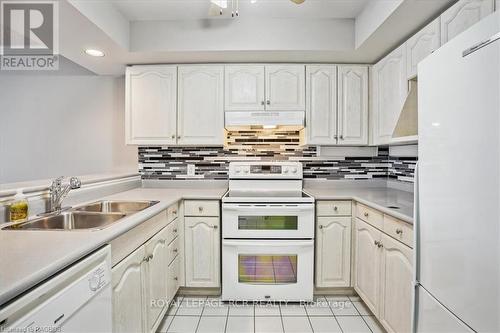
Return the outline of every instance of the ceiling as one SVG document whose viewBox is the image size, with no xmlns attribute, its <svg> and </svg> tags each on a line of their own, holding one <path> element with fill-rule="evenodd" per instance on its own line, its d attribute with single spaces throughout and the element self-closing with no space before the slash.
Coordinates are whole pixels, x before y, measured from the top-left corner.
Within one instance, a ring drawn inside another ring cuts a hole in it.
<svg viewBox="0 0 500 333">
<path fill-rule="evenodd" d="M 355 18 L 362 10 L 369 0 L 307 0 L 303 3 L 298 5 L 288 0 L 239 0 L 238 2 L 240 17 L 257 18 L 349 18 Z M 124 17 L 130 21 L 171 20 L 179 20 L 200 19 L 209 18 L 208 12 L 210 5 L 209 0 L 111 0 L 112 4 Z M 237 0 L 228 0 L 228 7 L 231 8 L 231 2 L 236 9 Z"/>
</svg>

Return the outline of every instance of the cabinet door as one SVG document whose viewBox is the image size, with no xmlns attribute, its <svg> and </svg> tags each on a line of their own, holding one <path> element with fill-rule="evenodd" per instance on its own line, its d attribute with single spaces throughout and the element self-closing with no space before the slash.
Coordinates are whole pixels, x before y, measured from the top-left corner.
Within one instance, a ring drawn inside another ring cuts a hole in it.
<svg viewBox="0 0 500 333">
<path fill-rule="evenodd" d="M 168 289 L 168 294 L 167 298 L 168 302 L 171 302 L 174 298 L 179 288 L 180 276 L 181 271 L 180 267 L 181 257 L 179 254 L 170 264 L 168 268 L 168 279 L 167 283 Z"/>
<path fill-rule="evenodd" d="M 113 307 L 113 332 L 128 332 L 133 333 L 145 331 L 146 324 L 145 321 L 145 311 L 143 293 L 143 287 L 144 269 L 143 265 L 146 254 L 145 247 L 143 245 L 124 259 L 114 267 L 112 269 Z"/>
<path fill-rule="evenodd" d="M 440 19 L 437 18 L 405 42 L 406 47 L 407 65 L 407 78 L 414 78 L 417 74 L 417 67 L 418 63 L 440 47 Z"/>
<path fill-rule="evenodd" d="M 317 217 L 316 260 L 316 287 L 350 287 L 351 229 L 351 217 Z"/>
<path fill-rule="evenodd" d="M 179 66 L 179 72 L 178 95 L 178 144 L 185 144 L 222 145 L 224 132 L 223 87 L 224 69 L 222 66 Z"/>
<path fill-rule="evenodd" d="M 145 244 L 146 250 L 146 255 L 148 259 L 146 267 L 146 293 L 148 325 L 148 331 L 155 331 L 156 328 L 161 320 L 160 316 L 164 308 L 160 305 L 167 305 L 161 303 L 155 304 L 156 299 L 162 301 L 167 299 L 167 283 L 168 261 L 167 240 L 169 230 L 165 227 Z"/>
<path fill-rule="evenodd" d="M 135 66 L 127 68 L 126 75 L 126 103 L 125 108 L 126 112 L 125 119 L 126 124 L 125 128 L 127 144 L 175 144 L 176 139 L 177 86 L 177 66 Z"/>
<path fill-rule="evenodd" d="M 441 45 L 446 43 L 462 32 L 466 30 L 486 16 L 493 12 L 494 8 L 494 0 L 460 0 L 441 15 Z"/>
<path fill-rule="evenodd" d="M 263 111 L 265 108 L 264 85 L 264 66 L 254 65 L 233 65 L 229 66 L 225 66 L 225 111 Z"/>
<path fill-rule="evenodd" d="M 377 244 L 381 239 L 381 233 L 376 229 L 356 218 L 355 229 L 355 235 L 354 240 L 355 244 L 354 253 L 355 258 L 354 267 L 354 287 L 360 296 L 376 317 L 378 315 L 380 295 L 379 289 L 380 283 L 380 249 Z"/>
<path fill-rule="evenodd" d="M 413 257 L 412 250 L 408 247 L 397 241 L 385 235 L 382 235 L 382 248 L 381 271 L 380 308 L 379 317 L 380 321 L 389 332 L 399 333 L 400 332 L 411 332 L 412 297 L 413 287 L 412 283 L 413 277 Z"/>
<path fill-rule="evenodd" d="M 185 256 L 186 274 L 185 278 L 187 287 L 220 287 L 219 277 L 220 263 L 220 242 L 219 221 L 219 217 L 185 217 Z"/>
<path fill-rule="evenodd" d="M 265 67 L 266 103 L 266 110 L 275 111 L 305 111 L 305 65 L 269 65 Z"/>
<path fill-rule="evenodd" d="M 343 145 L 364 145 L 368 144 L 368 67 L 364 66 L 339 66 L 338 73 L 338 131 L 339 139 L 338 144 Z"/>
<path fill-rule="evenodd" d="M 394 129 L 399 117 L 402 107 L 407 95 L 408 87 L 406 72 L 406 50 L 405 45 L 402 45 L 372 67 L 372 103 L 373 121 L 372 125 L 374 144 L 386 144 L 391 143 Z"/>
<path fill-rule="evenodd" d="M 332 145 L 337 144 L 337 66 L 321 66 L 311 65 L 306 67 L 306 132 L 308 144 L 317 144 Z"/>
</svg>

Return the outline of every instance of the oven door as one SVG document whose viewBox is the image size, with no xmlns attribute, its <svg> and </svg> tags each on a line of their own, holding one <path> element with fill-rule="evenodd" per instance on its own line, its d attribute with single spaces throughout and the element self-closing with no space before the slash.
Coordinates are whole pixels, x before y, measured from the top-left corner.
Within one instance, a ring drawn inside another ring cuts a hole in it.
<svg viewBox="0 0 500 333">
<path fill-rule="evenodd" d="M 304 204 L 267 204 L 223 204 L 222 215 L 223 238 L 251 239 L 254 238 L 297 238 L 306 239 L 314 237 L 314 204 L 310 203 Z"/>
<path fill-rule="evenodd" d="M 228 301 L 313 301 L 313 268 L 314 240 L 223 240 L 222 299 Z"/>
</svg>

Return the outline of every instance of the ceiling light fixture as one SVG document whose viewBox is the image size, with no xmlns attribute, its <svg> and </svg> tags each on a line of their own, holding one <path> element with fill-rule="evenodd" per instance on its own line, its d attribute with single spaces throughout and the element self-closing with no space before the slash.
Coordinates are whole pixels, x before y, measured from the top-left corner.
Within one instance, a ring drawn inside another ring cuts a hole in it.
<svg viewBox="0 0 500 333">
<path fill-rule="evenodd" d="M 85 52 L 88 55 L 95 57 L 103 57 L 105 56 L 104 52 L 96 49 L 86 49 Z"/>
</svg>

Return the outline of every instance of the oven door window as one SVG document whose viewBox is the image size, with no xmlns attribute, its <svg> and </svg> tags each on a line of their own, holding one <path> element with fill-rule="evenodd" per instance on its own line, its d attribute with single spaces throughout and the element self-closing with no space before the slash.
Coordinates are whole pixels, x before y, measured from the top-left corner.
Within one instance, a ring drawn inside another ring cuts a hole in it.
<svg viewBox="0 0 500 333">
<path fill-rule="evenodd" d="M 238 279 L 239 283 L 258 284 L 293 284 L 297 283 L 297 255 L 272 255 L 240 254 L 238 257 Z"/>
<path fill-rule="evenodd" d="M 238 216 L 238 229 L 241 230 L 298 230 L 298 216 Z"/>
</svg>

